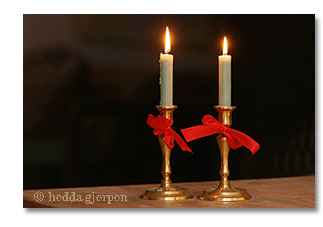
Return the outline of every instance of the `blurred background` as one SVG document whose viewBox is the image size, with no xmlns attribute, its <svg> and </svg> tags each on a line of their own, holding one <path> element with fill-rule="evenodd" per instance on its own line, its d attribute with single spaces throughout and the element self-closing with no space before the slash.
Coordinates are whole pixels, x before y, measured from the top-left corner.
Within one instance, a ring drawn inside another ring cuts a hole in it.
<svg viewBox="0 0 323 227">
<path fill-rule="evenodd" d="M 200 124 L 204 114 L 212 114 L 216 119 L 219 113 L 212 107 L 218 104 L 218 67 L 217 58 L 222 52 L 223 37 L 228 36 L 229 52 L 232 57 L 232 104 L 238 108 L 233 112 L 233 128 L 246 133 L 260 144 L 260 150 L 254 155 L 244 147 L 231 151 L 229 165 L 231 172 L 229 179 L 247 179 L 315 175 L 315 15 L 27 15 L 23 16 L 24 74 L 24 130 L 23 189 L 158 183 L 161 179 L 161 153 L 158 141 L 151 128 L 146 123 L 148 113 L 157 116 L 158 112 L 155 106 L 159 104 L 159 69 L 158 58 L 164 47 L 165 26 L 169 26 L 171 38 L 171 52 L 174 56 L 174 105 L 178 106 L 174 113 L 173 129 L 181 135 L 180 129 Z M 220 154 L 215 135 L 187 143 L 195 154 L 184 151 L 176 144 L 171 152 L 172 182 L 207 181 L 220 180 Z"/>
</svg>

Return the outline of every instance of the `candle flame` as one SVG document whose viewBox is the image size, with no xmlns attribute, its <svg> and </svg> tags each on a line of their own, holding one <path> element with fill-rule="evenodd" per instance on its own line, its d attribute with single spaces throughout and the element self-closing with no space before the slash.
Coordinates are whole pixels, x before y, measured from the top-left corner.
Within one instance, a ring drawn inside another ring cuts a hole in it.
<svg viewBox="0 0 323 227">
<path fill-rule="evenodd" d="M 166 28 L 165 44 L 165 54 L 169 53 L 171 48 L 170 47 L 170 39 L 168 25 Z"/>
<path fill-rule="evenodd" d="M 227 55 L 228 51 L 228 47 L 226 35 L 224 38 L 223 51 L 223 55 Z"/>
</svg>

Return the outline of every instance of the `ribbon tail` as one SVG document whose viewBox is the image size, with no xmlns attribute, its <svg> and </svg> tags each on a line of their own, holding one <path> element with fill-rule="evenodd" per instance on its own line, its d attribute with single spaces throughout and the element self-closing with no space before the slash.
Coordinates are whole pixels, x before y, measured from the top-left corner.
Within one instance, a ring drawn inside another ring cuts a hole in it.
<svg viewBox="0 0 323 227">
<path fill-rule="evenodd" d="M 227 130 L 232 134 L 233 140 L 233 142 L 236 146 L 241 147 L 242 145 L 249 149 L 251 151 L 252 155 L 257 152 L 260 148 L 260 146 L 257 142 L 247 135 L 239 131 L 232 129 Z M 229 141 L 228 142 L 229 144 Z"/>
<path fill-rule="evenodd" d="M 174 146 L 174 144 L 172 136 L 169 134 L 171 133 L 165 132 L 163 136 L 164 136 L 164 139 L 165 143 L 169 149 L 172 149 Z"/>
<path fill-rule="evenodd" d="M 186 141 L 188 142 L 204 137 L 212 135 L 218 133 L 220 133 L 220 130 L 216 129 L 214 126 L 204 125 L 197 125 L 199 126 L 195 126 L 180 130 L 182 133 Z"/>
<path fill-rule="evenodd" d="M 239 140 L 235 139 L 233 134 L 232 136 L 228 133 L 224 133 L 223 135 L 226 139 L 229 146 L 231 148 L 235 150 L 240 147 L 242 146 L 242 145 Z"/>
<path fill-rule="evenodd" d="M 189 147 L 181 137 L 171 128 L 168 130 L 169 132 L 173 137 L 175 141 L 176 141 L 183 151 L 188 151 L 192 153 L 193 154 L 192 150 Z"/>
</svg>

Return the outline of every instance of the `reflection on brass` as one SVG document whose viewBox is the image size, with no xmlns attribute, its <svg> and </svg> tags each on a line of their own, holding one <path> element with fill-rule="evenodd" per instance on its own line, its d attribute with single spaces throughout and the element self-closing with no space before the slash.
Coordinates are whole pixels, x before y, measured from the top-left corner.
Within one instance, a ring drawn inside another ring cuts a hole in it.
<svg viewBox="0 0 323 227">
<path fill-rule="evenodd" d="M 251 199 L 251 195 L 244 189 L 235 188 L 231 187 L 229 182 L 228 177 L 230 173 L 228 162 L 230 148 L 225 137 L 221 134 L 217 137 L 217 141 L 219 145 L 221 156 L 221 166 L 220 171 L 221 179 L 217 188 L 206 188 L 198 195 L 198 199 L 204 200 L 215 201 L 221 201 L 225 202 L 230 201 L 239 201 Z M 232 112 L 236 107 L 215 106 L 219 113 L 219 121 L 224 125 L 230 127 L 232 124 Z"/>
<path fill-rule="evenodd" d="M 147 189 L 140 195 L 140 198 L 150 200 L 184 200 L 193 198 L 192 193 L 188 189 L 184 188 L 175 188 L 172 184 L 170 177 L 171 173 L 172 173 L 170 163 L 170 159 L 171 149 L 169 149 L 165 143 L 163 133 L 157 137 L 161 146 L 162 156 L 162 169 L 161 171 L 163 178 L 159 187 Z M 176 106 L 164 107 L 158 106 L 156 108 L 159 110 L 160 114 L 168 119 L 173 120 L 173 111 L 178 107 Z"/>
</svg>

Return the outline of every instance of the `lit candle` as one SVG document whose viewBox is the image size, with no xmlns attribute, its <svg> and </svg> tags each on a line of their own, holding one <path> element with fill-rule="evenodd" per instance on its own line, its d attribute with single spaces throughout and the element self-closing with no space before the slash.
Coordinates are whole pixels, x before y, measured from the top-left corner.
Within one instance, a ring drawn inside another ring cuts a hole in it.
<svg viewBox="0 0 323 227">
<path fill-rule="evenodd" d="M 160 77 L 159 81 L 160 85 L 160 106 L 172 106 L 173 104 L 173 55 L 169 54 L 170 50 L 170 40 L 168 27 L 166 27 L 165 46 L 165 50 L 164 54 L 160 52 L 160 61 L 159 59 L 160 67 Z"/>
<path fill-rule="evenodd" d="M 223 51 L 223 55 L 218 56 L 219 66 L 219 106 L 231 106 L 231 56 L 227 55 L 228 51 L 228 46 L 226 37 L 224 37 Z"/>
</svg>

